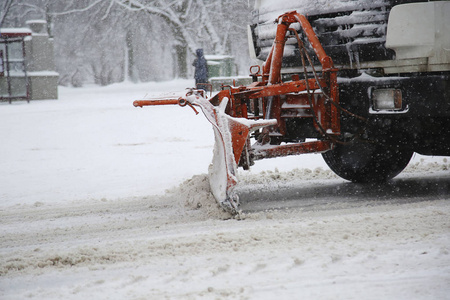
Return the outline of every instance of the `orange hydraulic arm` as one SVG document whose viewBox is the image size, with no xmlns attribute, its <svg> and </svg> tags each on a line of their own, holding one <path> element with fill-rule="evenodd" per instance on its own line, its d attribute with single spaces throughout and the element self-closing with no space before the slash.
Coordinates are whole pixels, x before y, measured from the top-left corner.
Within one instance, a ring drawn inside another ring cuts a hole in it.
<svg viewBox="0 0 450 300">
<path fill-rule="evenodd" d="M 253 158 L 255 159 L 315 152 L 323 152 L 333 148 L 335 137 L 340 134 L 339 101 L 337 79 L 337 70 L 333 65 L 332 59 L 326 54 L 306 17 L 293 11 L 281 15 L 277 20 L 277 27 L 276 36 L 267 59 L 261 68 L 257 68 L 258 72 L 251 74 L 255 78 L 261 77 L 261 81 L 246 87 L 231 88 L 226 95 L 217 94 L 215 102 L 220 102 L 221 97 L 231 97 L 231 107 L 229 112 L 231 116 L 258 119 L 277 119 L 277 126 L 267 130 L 262 134 L 275 136 L 279 135 L 283 136 L 287 135 L 286 115 L 314 118 L 314 125 L 320 137 L 316 142 L 291 144 L 282 146 L 264 147 L 264 151 L 256 149 L 262 144 L 258 143 L 253 146 Z M 288 32 L 294 32 L 293 37 L 297 38 L 304 68 L 304 80 L 296 76 L 292 76 L 292 81 L 282 83 L 281 72 L 283 54 Z M 293 23 L 299 23 L 304 34 L 321 64 L 321 71 L 319 75 L 316 71 L 306 50 L 296 31 L 289 26 Z M 259 100 L 262 102 L 262 116 L 249 116 L 246 102 Z M 307 70 L 305 56 L 307 57 L 311 70 Z M 307 77 L 312 72 L 312 78 Z M 262 68 L 262 74 L 258 73 Z"/>
</svg>

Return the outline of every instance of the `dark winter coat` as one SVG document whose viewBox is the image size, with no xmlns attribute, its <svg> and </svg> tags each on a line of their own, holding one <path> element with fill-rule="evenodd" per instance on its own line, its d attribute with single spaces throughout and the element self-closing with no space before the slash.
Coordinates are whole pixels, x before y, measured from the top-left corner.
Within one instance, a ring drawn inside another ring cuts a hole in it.
<svg viewBox="0 0 450 300">
<path fill-rule="evenodd" d="M 195 72 L 194 76 L 196 84 L 201 83 L 208 83 L 208 73 L 207 62 L 205 58 L 203 53 L 203 49 L 197 49 L 196 52 L 197 57 L 194 61 L 193 65 L 195 68 Z"/>
</svg>

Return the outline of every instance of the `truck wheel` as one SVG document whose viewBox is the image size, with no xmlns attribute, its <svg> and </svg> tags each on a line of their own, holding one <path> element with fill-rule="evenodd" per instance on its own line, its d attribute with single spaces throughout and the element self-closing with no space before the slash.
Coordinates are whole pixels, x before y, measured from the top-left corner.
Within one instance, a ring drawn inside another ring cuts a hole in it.
<svg viewBox="0 0 450 300">
<path fill-rule="evenodd" d="M 325 161 L 332 171 L 342 178 L 358 183 L 365 183 L 384 182 L 398 175 L 408 164 L 413 154 L 413 151 L 403 149 L 395 147 L 389 147 L 357 140 L 345 145 L 339 144 L 336 148 L 322 154 Z"/>
</svg>

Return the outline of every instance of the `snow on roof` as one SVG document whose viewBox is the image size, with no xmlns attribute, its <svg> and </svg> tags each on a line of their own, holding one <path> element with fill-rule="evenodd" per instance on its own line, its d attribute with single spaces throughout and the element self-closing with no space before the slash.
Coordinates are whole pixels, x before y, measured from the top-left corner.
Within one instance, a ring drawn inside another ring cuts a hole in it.
<svg viewBox="0 0 450 300">
<path fill-rule="evenodd" d="M 205 55 L 205 59 L 210 60 L 221 60 L 226 59 L 233 58 L 233 56 L 225 55 Z"/>
<path fill-rule="evenodd" d="M 30 20 L 26 21 L 26 24 L 33 24 L 37 23 L 42 24 L 46 24 L 47 22 L 46 20 L 38 19 L 36 20 Z"/>
<path fill-rule="evenodd" d="M 0 31 L 0 36 L 12 37 L 25 36 L 31 35 L 32 31 L 30 29 L 26 28 L 1 28 Z"/>
</svg>

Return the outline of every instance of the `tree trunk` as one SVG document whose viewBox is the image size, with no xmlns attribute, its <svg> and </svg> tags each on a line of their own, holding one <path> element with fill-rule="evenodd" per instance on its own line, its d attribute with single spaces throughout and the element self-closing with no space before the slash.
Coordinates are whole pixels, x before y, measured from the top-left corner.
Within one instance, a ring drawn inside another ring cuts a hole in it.
<svg viewBox="0 0 450 300">
<path fill-rule="evenodd" d="M 139 76 L 134 63 L 134 52 L 132 34 L 129 30 L 126 35 L 126 50 L 125 61 L 124 65 L 126 66 L 124 71 L 126 72 L 125 76 L 125 80 L 130 80 L 130 81 L 135 83 L 139 81 Z"/>
<path fill-rule="evenodd" d="M 185 45 L 181 44 L 177 44 L 176 46 L 175 44 L 176 62 L 176 75 L 180 78 L 188 78 L 187 63 L 187 48 Z"/>
</svg>

